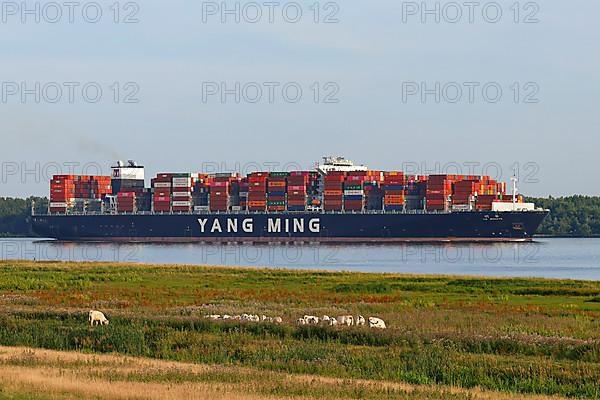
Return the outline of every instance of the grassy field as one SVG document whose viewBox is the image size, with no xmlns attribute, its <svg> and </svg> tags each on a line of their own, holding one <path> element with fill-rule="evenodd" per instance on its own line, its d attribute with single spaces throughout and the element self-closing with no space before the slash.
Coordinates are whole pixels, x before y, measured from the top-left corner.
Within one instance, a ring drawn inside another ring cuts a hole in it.
<svg viewBox="0 0 600 400">
<path fill-rule="evenodd" d="M 0 262 L 0 345 L 13 347 L 0 349 L 0 398 L 83 398 L 78 388 L 99 381 L 106 392 L 89 394 L 90 398 L 145 398 L 169 398 L 168 390 L 188 390 L 190 395 L 174 396 L 188 399 L 206 392 L 205 398 L 358 398 L 457 399 L 547 397 L 600 398 L 600 282 L 528 279 L 495 279 L 442 276 L 421 276 L 181 266 L 161 266 L 85 263 Z M 363 328 L 297 327 L 292 322 L 303 314 L 324 315 L 362 314 L 382 317 L 389 327 L 384 332 Z M 256 313 L 283 317 L 284 325 L 207 321 L 204 314 L 226 314 Z M 87 323 L 87 311 L 92 308 L 104 311 L 111 325 L 91 328 Z M 118 388 L 124 385 L 138 388 L 142 396 Z M 54 354 L 39 348 L 62 351 Z"/>
</svg>

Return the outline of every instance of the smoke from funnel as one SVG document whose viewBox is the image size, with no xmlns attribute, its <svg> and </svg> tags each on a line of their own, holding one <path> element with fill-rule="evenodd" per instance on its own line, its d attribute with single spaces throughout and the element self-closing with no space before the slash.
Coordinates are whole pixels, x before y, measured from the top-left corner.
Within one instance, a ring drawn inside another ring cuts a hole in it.
<svg viewBox="0 0 600 400">
<path fill-rule="evenodd" d="M 78 150 L 96 155 L 102 156 L 111 160 L 115 161 L 123 158 L 121 153 L 117 150 L 108 144 L 103 142 L 100 142 L 92 138 L 78 137 L 75 143 Z"/>
</svg>

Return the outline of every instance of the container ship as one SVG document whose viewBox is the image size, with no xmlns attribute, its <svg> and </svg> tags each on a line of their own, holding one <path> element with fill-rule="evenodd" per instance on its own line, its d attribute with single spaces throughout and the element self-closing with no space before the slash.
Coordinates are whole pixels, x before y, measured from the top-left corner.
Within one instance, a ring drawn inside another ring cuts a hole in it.
<svg viewBox="0 0 600 400">
<path fill-rule="evenodd" d="M 50 183 L 50 199 L 48 213 L 32 215 L 33 231 L 44 237 L 70 241 L 179 242 L 279 242 L 382 243 L 418 241 L 530 241 L 548 212 L 523 201 L 523 197 L 517 194 L 515 178 L 511 195 L 506 195 L 506 183 L 496 181 L 487 176 L 439 174 L 435 175 L 408 175 L 400 171 L 380 171 L 357 165 L 342 157 L 326 157 L 310 171 L 289 171 L 253 172 L 243 176 L 238 173 L 158 173 L 146 188 L 144 167 L 133 161 L 117 162 L 112 168 L 112 176 L 55 175 Z"/>
</svg>

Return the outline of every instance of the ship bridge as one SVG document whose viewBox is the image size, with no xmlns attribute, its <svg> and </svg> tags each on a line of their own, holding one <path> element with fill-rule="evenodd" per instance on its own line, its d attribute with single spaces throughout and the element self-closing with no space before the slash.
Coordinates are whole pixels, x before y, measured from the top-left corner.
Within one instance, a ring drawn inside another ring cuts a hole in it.
<svg viewBox="0 0 600 400">
<path fill-rule="evenodd" d="M 325 175 L 330 172 L 335 171 L 342 171 L 346 172 L 359 171 L 367 171 L 368 167 L 364 165 L 356 165 L 351 161 L 342 156 L 328 156 L 323 158 L 323 163 L 316 166 L 316 169 L 320 174 Z"/>
</svg>

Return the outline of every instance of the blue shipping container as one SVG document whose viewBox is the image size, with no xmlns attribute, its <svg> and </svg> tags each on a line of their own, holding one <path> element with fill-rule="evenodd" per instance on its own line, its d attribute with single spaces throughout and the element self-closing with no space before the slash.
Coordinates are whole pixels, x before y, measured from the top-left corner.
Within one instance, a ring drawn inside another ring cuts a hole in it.
<svg viewBox="0 0 600 400">
<path fill-rule="evenodd" d="M 384 190 L 405 190 L 406 186 L 404 185 L 385 185 L 384 188 Z"/>
<path fill-rule="evenodd" d="M 399 205 L 386 205 L 385 208 L 386 210 L 393 211 L 401 211 L 403 210 L 403 206 Z"/>
</svg>

